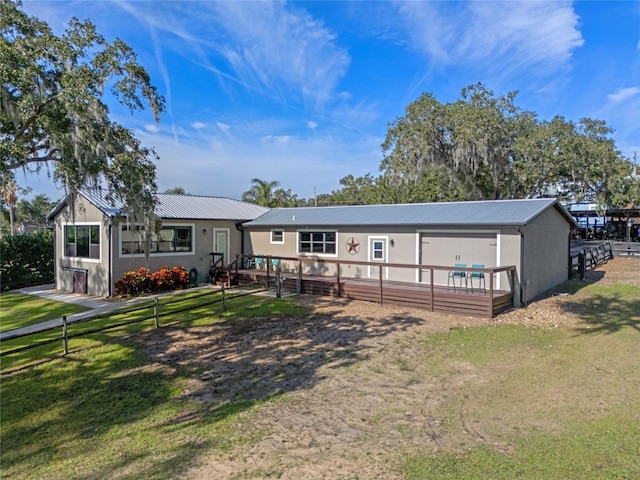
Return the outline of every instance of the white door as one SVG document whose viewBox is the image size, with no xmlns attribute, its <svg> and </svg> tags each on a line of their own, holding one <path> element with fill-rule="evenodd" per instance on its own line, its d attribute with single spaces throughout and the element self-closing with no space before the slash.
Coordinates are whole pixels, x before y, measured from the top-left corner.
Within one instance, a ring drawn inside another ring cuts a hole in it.
<svg viewBox="0 0 640 480">
<path fill-rule="evenodd" d="M 369 262 L 378 262 L 380 263 L 387 262 L 387 245 L 388 241 L 387 237 L 369 237 Z M 374 265 L 369 266 L 369 278 L 379 278 L 381 268 Z M 388 267 L 383 274 L 385 278 L 388 276 Z"/>
<path fill-rule="evenodd" d="M 223 255 L 223 266 L 228 265 L 229 261 L 229 229 L 214 229 L 214 240 L 213 251 Z M 216 256 L 215 261 L 220 257 Z"/>
</svg>

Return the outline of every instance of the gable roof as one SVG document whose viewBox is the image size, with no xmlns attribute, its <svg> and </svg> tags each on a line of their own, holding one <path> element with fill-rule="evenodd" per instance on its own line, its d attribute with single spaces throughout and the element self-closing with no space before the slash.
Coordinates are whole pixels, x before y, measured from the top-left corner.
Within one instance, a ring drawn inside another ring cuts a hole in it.
<svg viewBox="0 0 640 480">
<path fill-rule="evenodd" d="M 244 227 L 309 226 L 336 226 L 357 225 L 361 226 L 390 225 L 479 226 L 524 226 L 549 208 L 556 208 L 572 226 L 576 221 L 556 199 L 525 199 L 515 200 L 474 201 L 412 204 L 365 205 L 351 206 L 288 208 L 280 208 L 272 209 L 253 221 L 244 223 Z"/>
<path fill-rule="evenodd" d="M 255 219 L 269 210 L 264 207 L 223 197 L 171 194 L 157 194 L 158 202 L 155 211 L 156 216 L 163 219 L 208 220 L 226 220 L 245 221 Z M 109 217 L 124 216 L 124 204 L 120 201 L 115 201 L 108 198 L 105 189 L 81 189 L 78 193 Z M 69 201 L 68 196 L 48 215 L 48 219 L 55 217 Z"/>
</svg>

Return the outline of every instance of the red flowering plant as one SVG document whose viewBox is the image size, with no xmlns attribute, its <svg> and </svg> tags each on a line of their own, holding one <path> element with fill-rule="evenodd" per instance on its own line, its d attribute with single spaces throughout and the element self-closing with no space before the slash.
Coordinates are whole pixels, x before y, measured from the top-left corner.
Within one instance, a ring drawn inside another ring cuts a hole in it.
<svg viewBox="0 0 640 480">
<path fill-rule="evenodd" d="M 189 273 L 185 268 L 178 266 L 171 268 L 164 266 L 161 269 L 152 273 L 147 269 L 143 267 L 136 270 L 128 272 L 120 279 L 115 282 L 115 291 L 116 295 L 125 296 L 133 296 L 151 293 L 167 291 L 189 287 L 190 283 Z"/>
<path fill-rule="evenodd" d="M 165 291 L 190 287 L 189 286 L 190 282 L 189 273 L 186 269 L 180 266 L 176 266 L 171 268 L 164 266 L 158 271 L 153 273 L 151 277 L 153 283 L 155 287 L 155 291 Z"/>
<path fill-rule="evenodd" d="M 115 291 L 116 295 L 127 296 L 141 295 L 150 291 L 151 285 L 151 279 L 150 272 L 147 268 L 141 267 L 139 269 L 125 273 L 123 277 L 115 282 Z"/>
</svg>

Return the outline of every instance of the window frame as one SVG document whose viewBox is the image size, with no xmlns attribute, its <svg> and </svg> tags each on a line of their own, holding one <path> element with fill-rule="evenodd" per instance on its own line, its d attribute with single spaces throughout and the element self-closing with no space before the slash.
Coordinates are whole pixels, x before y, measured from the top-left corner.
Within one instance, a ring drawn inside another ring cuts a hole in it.
<svg viewBox="0 0 640 480">
<path fill-rule="evenodd" d="M 272 229 L 270 232 L 270 244 L 284 244 L 285 242 L 285 233 L 283 229 Z M 276 233 L 280 233 L 281 238 L 279 240 L 275 238 Z"/>
<path fill-rule="evenodd" d="M 163 223 L 158 233 L 152 233 L 152 243 L 149 255 L 154 257 L 173 256 L 195 255 L 196 247 L 196 241 L 195 237 L 196 227 L 195 223 Z M 123 243 L 129 242 L 133 243 L 136 240 L 130 240 L 124 241 L 123 239 L 126 229 L 133 227 L 138 231 L 144 230 L 144 226 L 137 224 L 128 224 L 124 222 L 120 225 L 119 232 L 119 245 L 118 254 L 119 258 L 129 258 L 144 257 L 145 253 L 139 248 L 134 253 L 125 253 L 123 250 Z M 175 250 L 176 244 L 180 239 L 175 238 L 175 232 L 179 229 L 190 229 L 189 239 L 190 241 L 190 250 Z M 159 240 L 161 230 L 173 230 L 174 234 L 172 240 L 174 250 L 159 250 L 160 246 L 159 243 L 164 241 Z M 141 244 L 140 239 L 136 243 Z"/>
<path fill-rule="evenodd" d="M 337 257 L 338 257 L 338 230 L 299 230 L 297 236 L 297 254 L 301 256 Z M 303 250 L 303 244 L 309 244 L 309 250 Z M 327 251 L 327 246 L 329 246 L 333 244 L 333 251 Z M 321 245 L 323 251 L 315 250 L 314 249 Z M 333 235 L 333 240 L 327 239 L 327 235 Z M 308 235 L 309 235 L 309 240 L 302 239 Z M 317 236 L 322 235 L 321 239 Z"/>
<path fill-rule="evenodd" d="M 66 223 L 62 225 L 63 229 L 63 258 L 74 259 L 81 259 L 79 260 L 99 263 L 102 257 L 101 240 L 101 224 L 98 222 L 77 222 L 75 223 Z M 83 249 L 86 248 L 86 255 L 78 255 L 78 238 L 84 238 L 85 234 L 79 235 L 78 229 L 88 229 L 86 236 L 87 242 L 86 246 L 82 245 Z M 74 239 L 73 243 L 68 241 L 70 229 L 73 229 L 73 235 Z M 74 245 L 74 253 L 70 254 L 69 245 Z"/>
</svg>

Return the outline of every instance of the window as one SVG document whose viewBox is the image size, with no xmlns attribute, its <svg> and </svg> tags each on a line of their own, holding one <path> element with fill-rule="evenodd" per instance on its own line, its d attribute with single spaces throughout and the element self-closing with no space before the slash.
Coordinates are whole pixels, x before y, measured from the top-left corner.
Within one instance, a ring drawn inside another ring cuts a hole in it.
<svg viewBox="0 0 640 480">
<path fill-rule="evenodd" d="M 65 225 L 64 229 L 65 243 L 65 257 L 72 257 L 98 259 L 100 258 L 100 236 L 99 225 Z"/>
<path fill-rule="evenodd" d="M 151 254 L 156 253 L 170 253 L 193 252 L 193 226 L 175 226 L 163 225 L 160 231 L 151 233 L 150 238 L 149 251 Z M 121 255 L 145 254 L 144 226 L 134 225 L 122 225 L 121 236 Z"/>
<path fill-rule="evenodd" d="M 337 232 L 310 232 L 307 231 L 299 233 L 299 253 L 311 253 L 332 254 L 336 254 L 336 240 Z"/>
<path fill-rule="evenodd" d="M 384 242 L 380 240 L 374 240 L 372 243 L 372 259 L 374 260 L 378 260 L 383 261 L 384 259 Z"/>
<path fill-rule="evenodd" d="M 284 243 L 284 232 L 281 230 L 272 230 L 271 233 L 271 243 L 282 244 Z"/>
</svg>

